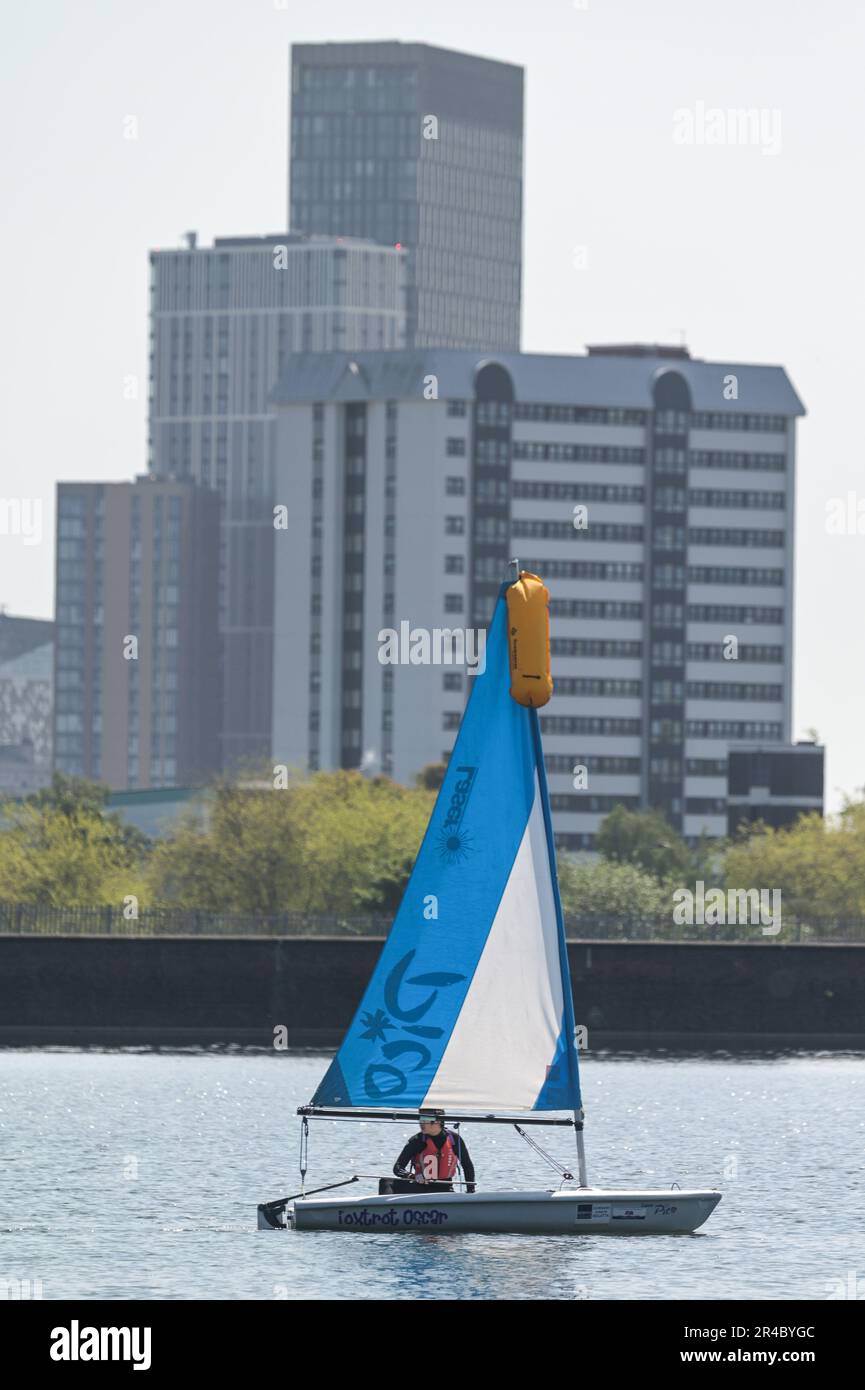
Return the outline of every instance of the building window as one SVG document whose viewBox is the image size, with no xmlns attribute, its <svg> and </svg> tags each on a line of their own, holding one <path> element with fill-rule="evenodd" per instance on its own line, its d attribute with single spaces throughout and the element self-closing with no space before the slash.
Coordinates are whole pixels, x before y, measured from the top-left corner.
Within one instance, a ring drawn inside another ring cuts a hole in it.
<svg viewBox="0 0 865 1390">
<path fill-rule="evenodd" d="M 757 413 L 733 412 L 694 412 L 692 418 L 692 429 L 786 433 L 787 421 L 785 416 Z"/>
<path fill-rule="evenodd" d="M 760 548 L 782 548 L 785 543 L 785 532 L 779 529 L 741 528 L 699 528 L 691 527 L 689 531 L 689 543 L 703 545 L 722 545 L 731 547 Z"/>
<path fill-rule="evenodd" d="M 773 586 L 782 587 L 784 583 L 784 573 L 782 569 L 759 568 L 742 568 L 718 566 L 690 566 L 688 572 L 688 577 L 691 583 L 700 584 L 728 584 L 746 587 L 763 586 Z"/>
</svg>

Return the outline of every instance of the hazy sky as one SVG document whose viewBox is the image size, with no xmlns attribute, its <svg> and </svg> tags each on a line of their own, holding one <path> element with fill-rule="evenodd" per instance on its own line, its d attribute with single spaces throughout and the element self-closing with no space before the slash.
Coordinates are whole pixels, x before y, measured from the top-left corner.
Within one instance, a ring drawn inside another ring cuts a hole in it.
<svg viewBox="0 0 865 1390">
<path fill-rule="evenodd" d="M 148 248 L 177 245 L 188 228 L 209 244 L 214 235 L 281 230 L 286 220 L 288 54 L 291 41 L 386 39 L 423 41 L 519 63 L 527 69 L 524 350 L 570 352 L 604 340 L 685 341 L 697 357 L 784 364 L 809 411 L 799 434 L 795 737 L 813 725 L 827 744 L 830 805 L 865 783 L 865 621 L 865 535 L 827 532 L 827 502 L 852 492 L 865 503 L 863 472 L 863 135 L 865 131 L 865 8 L 856 0 L 654 0 L 484 0 L 417 3 L 269 0 L 153 0 L 149 3 L 41 0 L 6 19 L 2 59 L 3 187 L 2 498 L 23 505 L 18 535 L 7 506 L 0 514 L 0 604 L 13 614 L 53 614 L 53 498 L 56 479 L 121 480 L 145 469 Z M 681 144 L 674 141 L 674 112 L 752 107 L 764 113 L 766 139 L 754 145 Z"/>
</svg>

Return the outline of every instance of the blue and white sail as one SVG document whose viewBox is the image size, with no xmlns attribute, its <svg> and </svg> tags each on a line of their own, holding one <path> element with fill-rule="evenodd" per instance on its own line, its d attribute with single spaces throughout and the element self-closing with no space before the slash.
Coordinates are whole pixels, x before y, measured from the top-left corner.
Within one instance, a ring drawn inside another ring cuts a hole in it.
<svg viewBox="0 0 865 1390">
<path fill-rule="evenodd" d="M 573 1007 L 537 712 L 511 699 L 505 590 L 503 586 L 487 638 L 485 671 L 476 676 L 444 781 L 392 929 L 354 1020 L 313 1099 L 314 1106 L 412 1108 L 422 1105 L 487 1113 L 581 1109 Z"/>
</svg>

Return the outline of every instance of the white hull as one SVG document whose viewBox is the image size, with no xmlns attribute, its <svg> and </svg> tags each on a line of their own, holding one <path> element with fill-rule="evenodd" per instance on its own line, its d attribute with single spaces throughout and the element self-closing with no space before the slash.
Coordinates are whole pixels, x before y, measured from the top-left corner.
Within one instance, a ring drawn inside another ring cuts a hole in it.
<svg viewBox="0 0 865 1390">
<path fill-rule="evenodd" d="M 323 1230 L 385 1233 L 438 1232 L 493 1232 L 571 1234 L 669 1234 L 693 1232 L 706 1221 L 722 1197 L 717 1191 L 573 1189 L 551 1191 L 529 1191 L 379 1195 L 360 1197 L 312 1197 L 295 1200 L 287 1209 L 286 1226 L 296 1230 Z M 259 1229 L 274 1229 L 259 1213 Z"/>
</svg>

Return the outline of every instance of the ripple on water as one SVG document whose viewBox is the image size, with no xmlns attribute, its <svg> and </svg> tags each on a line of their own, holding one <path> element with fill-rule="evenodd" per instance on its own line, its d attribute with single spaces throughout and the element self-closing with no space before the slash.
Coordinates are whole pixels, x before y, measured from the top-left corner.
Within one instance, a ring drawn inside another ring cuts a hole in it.
<svg viewBox="0 0 865 1390">
<path fill-rule="evenodd" d="M 4 1051 L 0 1080 L 0 1146 L 4 1167 L 0 1278 L 41 1279 L 45 1298 L 274 1299 L 614 1299 L 827 1298 L 836 1281 L 865 1272 L 865 1240 L 850 1216 L 859 1209 L 862 1103 L 865 1057 L 856 1054 L 711 1056 L 590 1055 L 583 1065 L 590 1179 L 598 1185 L 719 1186 L 725 1197 L 707 1225 L 693 1237 L 518 1236 L 356 1233 L 260 1233 L 255 1230 L 255 1204 L 298 1188 L 296 1106 L 309 1100 L 325 1064 L 322 1056 L 226 1052 L 74 1051 Z M 389 1172 L 409 1127 L 322 1121 L 311 1125 L 310 1185 L 335 1181 L 352 1172 Z M 463 1126 L 483 1186 L 547 1186 L 550 1174 L 514 1134 Z M 568 1140 L 551 1130 L 544 1144 L 567 1163 L 573 1156 Z"/>
</svg>

